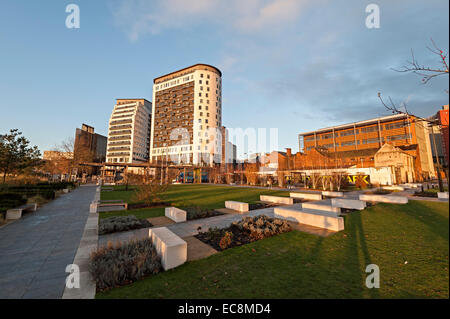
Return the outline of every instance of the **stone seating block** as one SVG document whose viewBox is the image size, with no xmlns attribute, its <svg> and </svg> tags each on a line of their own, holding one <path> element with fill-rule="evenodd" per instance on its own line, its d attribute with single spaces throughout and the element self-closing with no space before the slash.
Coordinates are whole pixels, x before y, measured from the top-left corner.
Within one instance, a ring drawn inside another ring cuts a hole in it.
<svg viewBox="0 0 450 319">
<path fill-rule="evenodd" d="M 165 210 L 165 216 L 171 219 L 177 223 L 182 222 L 186 222 L 187 218 L 187 215 L 186 211 L 179 209 L 175 207 L 166 207 Z"/>
<path fill-rule="evenodd" d="M 161 259 L 162 267 L 163 265 L 164 270 L 168 270 L 177 267 L 181 265 L 187 261 L 187 245 L 186 241 L 185 241 L 165 227 L 160 227 L 158 228 L 153 228 L 149 229 L 149 237 L 151 237 L 154 246 L 157 252 Z"/>
<path fill-rule="evenodd" d="M 233 201 L 225 201 L 225 206 L 226 208 L 241 212 L 241 213 L 250 211 L 249 210 L 249 205 L 248 203 Z"/>
</svg>

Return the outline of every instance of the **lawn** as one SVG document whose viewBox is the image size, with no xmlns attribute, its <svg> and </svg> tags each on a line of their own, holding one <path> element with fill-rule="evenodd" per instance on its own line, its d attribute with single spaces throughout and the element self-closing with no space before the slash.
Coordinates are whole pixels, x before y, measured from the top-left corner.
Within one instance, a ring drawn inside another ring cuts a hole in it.
<svg viewBox="0 0 450 319">
<path fill-rule="evenodd" d="M 418 201 L 411 201 L 405 205 L 378 204 L 360 212 L 355 212 L 345 217 L 345 230 L 326 238 L 295 231 L 223 251 L 205 259 L 189 262 L 175 269 L 149 277 L 136 283 L 97 294 L 96 298 L 449 298 L 449 203 Z M 380 269 L 380 289 L 368 289 L 365 285 L 365 269 L 367 264 L 377 264 Z M 209 199 L 205 198 L 205 205 L 216 205 Z M 173 198 L 177 198 L 177 190 L 173 190 Z"/>
<path fill-rule="evenodd" d="M 289 192 L 276 190 L 270 190 L 250 188 L 245 188 L 225 186 L 219 186 L 192 184 L 186 185 L 171 185 L 165 195 L 163 200 L 178 208 L 196 206 L 211 209 L 223 208 L 225 200 L 232 200 L 253 203 L 259 201 L 259 195 L 266 195 L 289 196 Z M 104 212 L 100 213 L 100 218 L 105 218 L 114 216 L 133 215 L 141 219 L 160 216 L 164 216 L 164 207 L 157 208 L 147 208 L 122 211 Z M 108 200 L 121 199 L 128 203 L 134 203 L 133 198 L 135 190 L 131 190 L 125 191 L 124 186 L 117 186 L 115 191 L 101 191 L 101 200 Z"/>
</svg>

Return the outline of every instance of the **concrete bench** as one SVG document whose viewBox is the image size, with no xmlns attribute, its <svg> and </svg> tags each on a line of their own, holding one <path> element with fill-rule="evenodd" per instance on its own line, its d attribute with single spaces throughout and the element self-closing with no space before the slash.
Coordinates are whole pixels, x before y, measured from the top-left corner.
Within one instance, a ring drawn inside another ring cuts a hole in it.
<svg viewBox="0 0 450 319">
<path fill-rule="evenodd" d="M 403 191 L 404 189 L 404 187 L 395 185 L 391 185 L 393 186 L 383 186 L 382 189 L 386 190 L 399 191 Z"/>
<path fill-rule="evenodd" d="M 16 220 L 21 218 L 23 212 L 35 212 L 37 209 L 37 203 L 34 203 L 30 204 L 26 204 L 19 207 L 7 210 L 6 215 L 6 220 Z"/>
<path fill-rule="evenodd" d="M 360 200 L 374 202 L 379 202 L 397 204 L 404 204 L 408 203 L 408 198 L 404 196 L 398 196 L 382 195 L 362 194 L 358 196 Z"/>
<path fill-rule="evenodd" d="M 186 241 L 185 241 L 165 227 L 161 227 L 157 228 L 153 228 L 149 229 L 149 237 L 151 237 L 154 246 L 157 252 L 161 259 L 162 266 L 164 270 L 168 270 L 176 267 L 181 265 L 187 261 L 187 245 Z"/>
<path fill-rule="evenodd" d="M 343 192 L 329 191 L 322 191 L 322 195 L 324 196 L 331 197 L 343 197 L 344 195 L 344 193 Z"/>
<path fill-rule="evenodd" d="M 302 203 L 302 210 L 303 208 L 321 211 L 325 211 L 332 212 L 336 214 L 340 214 L 341 210 L 339 207 L 333 207 L 332 205 L 324 204 L 320 202 L 304 202 L 306 203 Z"/>
<path fill-rule="evenodd" d="M 366 207 L 366 202 L 364 201 L 351 199 L 339 198 L 332 198 L 331 200 L 332 206 L 342 208 L 349 209 L 364 210 Z"/>
<path fill-rule="evenodd" d="M 64 191 L 63 192 L 66 194 L 70 192 L 70 189 L 66 188 L 62 190 Z"/>
<path fill-rule="evenodd" d="M 128 203 L 126 203 L 121 200 L 104 200 L 100 201 L 100 200 L 94 200 L 90 205 L 90 213 L 97 213 L 99 208 L 102 207 L 121 206 L 125 207 L 124 208 L 124 210 L 127 210 L 128 208 Z M 99 197 L 97 196 L 96 196 L 96 199 Z"/>
<path fill-rule="evenodd" d="M 249 205 L 248 203 L 233 201 L 225 201 L 225 206 L 226 208 L 241 212 L 241 213 L 248 212 L 249 210 Z"/>
<path fill-rule="evenodd" d="M 311 226 L 325 229 L 333 231 L 339 231 L 344 230 L 344 219 L 335 215 L 334 213 L 330 212 L 305 212 L 300 209 L 291 207 L 276 207 L 274 210 L 274 217 L 294 222 Z"/>
<path fill-rule="evenodd" d="M 292 205 L 294 204 L 293 199 L 294 198 L 287 197 L 283 197 L 264 195 L 260 195 L 260 201 L 267 202 L 282 204 Z"/>
<path fill-rule="evenodd" d="M 294 192 L 290 193 L 290 195 L 291 198 L 295 198 L 309 200 L 322 200 L 322 194 L 316 193 L 295 193 Z"/>
<path fill-rule="evenodd" d="M 99 207 L 117 206 L 123 206 L 126 211 L 128 208 L 128 203 L 124 202 L 121 200 L 101 200 L 97 202 Z"/>
<path fill-rule="evenodd" d="M 186 211 L 179 209 L 175 207 L 166 207 L 165 210 L 165 216 L 171 219 L 177 223 L 182 222 L 186 222 L 187 218 L 187 215 Z"/>
<path fill-rule="evenodd" d="M 438 192 L 437 194 L 439 199 L 449 199 L 449 193 L 447 192 Z"/>
</svg>

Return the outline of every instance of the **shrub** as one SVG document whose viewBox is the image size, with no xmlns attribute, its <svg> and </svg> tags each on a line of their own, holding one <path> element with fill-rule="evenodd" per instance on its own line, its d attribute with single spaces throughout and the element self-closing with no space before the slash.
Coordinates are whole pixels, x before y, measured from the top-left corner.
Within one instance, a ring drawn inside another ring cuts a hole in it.
<svg viewBox="0 0 450 319">
<path fill-rule="evenodd" d="M 221 213 L 211 209 L 207 209 L 199 207 L 195 206 L 197 207 L 191 207 L 185 208 L 185 210 L 187 214 L 187 219 L 190 220 L 204 218 L 215 216 L 222 215 Z"/>
<path fill-rule="evenodd" d="M 221 239 L 219 244 L 221 249 L 223 249 L 223 250 L 227 248 L 231 245 L 233 236 L 233 233 L 227 231 Z"/>
<path fill-rule="evenodd" d="M 147 238 L 139 241 L 133 241 L 123 244 L 118 243 L 114 246 L 112 243 L 108 243 L 108 246 L 100 248 L 92 253 L 90 257 L 89 270 L 96 282 L 97 288 L 101 290 L 128 284 L 141 279 L 145 276 L 158 273 L 161 269 L 161 263 L 160 258 L 152 244 L 151 238 Z"/>
<path fill-rule="evenodd" d="M 291 228 L 287 221 L 268 217 L 264 215 L 253 217 L 246 217 L 237 222 L 233 222 L 231 226 L 225 229 L 211 228 L 206 232 L 199 233 L 196 237 L 201 240 L 210 245 L 217 250 L 222 250 L 233 247 L 252 242 L 286 232 L 291 231 Z"/>
<path fill-rule="evenodd" d="M 99 223 L 99 234 L 102 235 L 110 233 L 117 232 L 126 231 L 136 229 L 152 227 L 152 224 L 146 220 L 142 220 L 138 219 L 133 215 L 129 215 L 127 216 L 114 216 L 109 218 L 101 219 Z"/>
</svg>

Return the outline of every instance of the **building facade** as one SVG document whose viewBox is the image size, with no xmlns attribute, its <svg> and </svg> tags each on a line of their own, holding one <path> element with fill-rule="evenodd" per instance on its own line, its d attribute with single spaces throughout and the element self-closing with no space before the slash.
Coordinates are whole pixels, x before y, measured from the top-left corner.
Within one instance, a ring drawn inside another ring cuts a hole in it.
<svg viewBox="0 0 450 319">
<path fill-rule="evenodd" d="M 96 133 L 95 134 L 94 127 L 84 124 L 82 124 L 82 127 L 76 129 L 74 146 L 74 150 L 75 158 L 83 162 L 104 162 L 106 158 L 107 137 Z"/>
<path fill-rule="evenodd" d="M 404 114 L 400 114 L 326 128 L 310 132 L 299 134 L 299 143 L 300 151 L 306 155 L 314 150 L 325 150 L 332 153 L 336 156 L 348 159 L 356 167 L 375 167 L 374 154 L 385 144 L 389 144 L 400 148 L 414 157 L 417 179 L 436 177 L 433 162 L 430 139 L 430 131 L 427 122 L 418 118 Z M 363 162 L 359 163 L 362 158 Z"/>
<path fill-rule="evenodd" d="M 149 161 L 150 138 L 151 120 L 151 115 L 152 103 L 144 99 L 117 99 L 116 104 L 111 115 L 109 123 L 106 162 L 111 163 L 141 163 Z"/>
<path fill-rule="evenodd" d="M 222 119 L 222 72 L 215 67 L 204 64 L 197 64 L 192 66 L 155 78 L 153 88 L 153 102 L 151 132 L 150 161 L 155 162 L 168 162 L 194 164 L 195 165 L 220 163 L 222 150 L 222 139 L 221 135 Z"/>
</svg>

